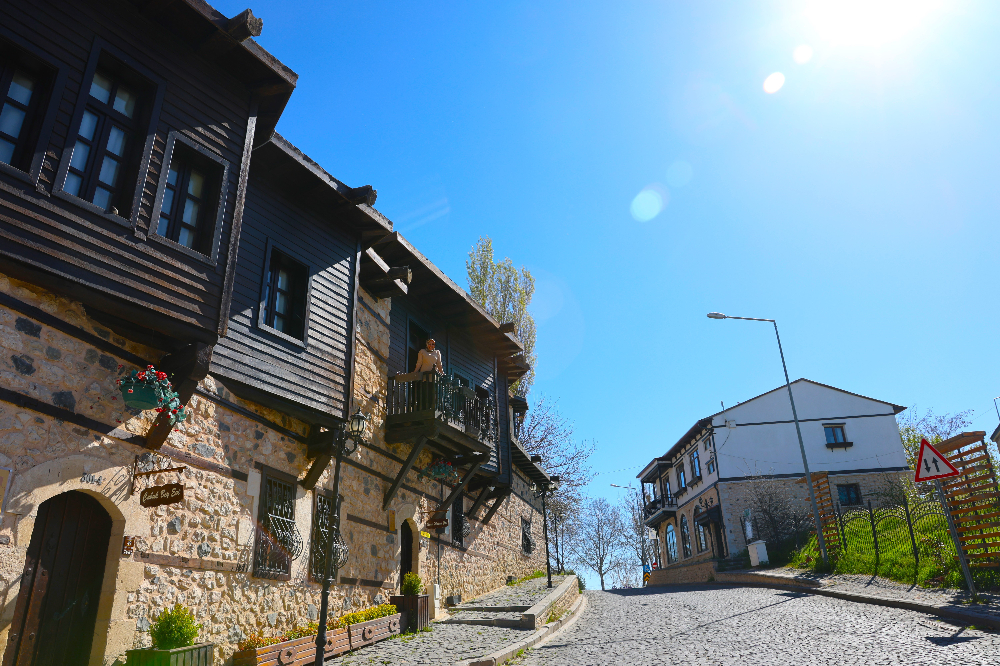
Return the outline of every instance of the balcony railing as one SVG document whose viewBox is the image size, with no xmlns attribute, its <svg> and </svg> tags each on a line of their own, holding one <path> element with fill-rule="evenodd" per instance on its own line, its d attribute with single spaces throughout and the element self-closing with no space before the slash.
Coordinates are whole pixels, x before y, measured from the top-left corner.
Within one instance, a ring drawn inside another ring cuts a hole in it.
<svg viewBox="0 0 1000 666">
<path fill-rule="evenodd" d="M 660 510 L 664 508 L 676 508 L 677 504 L 676 500 L 673 498 L 667 498 L 665 501 L 663 497 L 657 497 L 646 503 L 644 510 L 645 516 L 647 518 L 651 517 Z"/>
<path fill-rule="evenodd" d="M 462 385 L 452 376 L 438 376 L 433 373 L 424 373 L 425 379 L 405 382 L 389 382 L 388 417 L 403 417 L 411 415 L 416 419 L 423 418 L 432 413 L 435 418 L 443 421 L 484 443 L 494 445 L 498 440 L 498 425 L 496 405 L 492 395 L 480 397 L 474 389 Z"/>
</svg>

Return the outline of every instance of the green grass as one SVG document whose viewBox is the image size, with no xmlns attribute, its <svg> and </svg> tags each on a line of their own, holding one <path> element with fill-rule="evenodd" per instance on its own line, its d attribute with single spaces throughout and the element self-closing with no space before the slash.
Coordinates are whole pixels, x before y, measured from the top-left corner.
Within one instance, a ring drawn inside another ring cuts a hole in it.
<svg viewBox="0 0 1000 666">
<path fill-rule="evenodd" d="M 876 575 L 900 582 L 928 587 L 965 588 L 964 580 L 944 516 L 921 520 L 913 526 L 919 559 L 915 564 L 908 527 L 904 518 L 891 516 L 877 523 L 875 534 L 879 542 L 878 558 L 873 547 L 871 523 L 865 518 L 844 523 L 844 535 L 847 546 L 832 558 L 830 570 L 835 573 Z M 790 563 L 793 567 L 817 570 L 823 568 L 816 540 L 813 535 L 805 546 L 793 554 Z"/>
<path fill-rule="evenodd" d="M 538 570 L 528 575 L 510 582 L 506 585 L 514 586 L 527 581 L 534 579 L 540 578 L 546 576 L 546 571 Z"/>
</svg>

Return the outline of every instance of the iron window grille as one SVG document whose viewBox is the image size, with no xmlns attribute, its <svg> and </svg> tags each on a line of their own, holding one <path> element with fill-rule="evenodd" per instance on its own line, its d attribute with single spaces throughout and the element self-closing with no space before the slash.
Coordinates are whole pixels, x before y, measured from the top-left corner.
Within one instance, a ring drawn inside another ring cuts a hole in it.
<svg viewBox="0 0 1000 666">
<path fill-rule="evenodd" d="M 139 125 L 142 108 L 142 98 L 139 87 L 122 76 L 100 67 L 94 74 L 86 91 L 87 99 L 76 137 L 63 187 L 65 192 L 90 202 L 106 211 L 116 212 L 118 208 L 126 209 L 128 176 L 134 169 L 136 146 L 141 139 Z"/>
<path fill-rule="evenodd" d="M 265 468 L 262 475 L 254 558 L 254 577 L 277 580 L 290 580 L 291 562 L 301 554 L 302 540 L 295 526 L 294 517 L 295 481 L 281 478 L 272 470 Z"/>
<path fill-rule="evenodd" d="M 335 512 L 333 496 L 328 490 L 314 494 L 313 517 L 310 551 L 310 575 L 313 581 L 321 583 L 325 571 L 329 531 L 334 526 Z M 334 538 L 335 542 L 334 549 L 339 552 L 340 547 L 336 540 L 341 536 L 337 534 Z M 331 569 L 331 582 L 334 582 L 335 572 Z M 335 558 L 334 564 L 339 565 L 339 558 Z"/>
<path fill-rule="evenodd" d="M 464 515 L 464 499 L 461 494 L 452 504 L 451 510 L 452 544 L 463 549 L 465 538 L 468 534 L 467 530 L 467 522 Z"/>
<path fill-rule="evenodd" d="M 522 542 L 522 552 L 526 555 L 531 555 L 534 549 L 534 542 L 531 535 L 531 522 L 522 517 L 521 520 Z"/>
<path fill-rule="evenodd" d="M 305 340 L 305 330 L 309 275 L 309 268 L 278 249 L 272 249 L 266 276 L 263 300 L 264 307 L 263 320 L 264 325 L 292 338 L 299 340 Z"/>
</svg>

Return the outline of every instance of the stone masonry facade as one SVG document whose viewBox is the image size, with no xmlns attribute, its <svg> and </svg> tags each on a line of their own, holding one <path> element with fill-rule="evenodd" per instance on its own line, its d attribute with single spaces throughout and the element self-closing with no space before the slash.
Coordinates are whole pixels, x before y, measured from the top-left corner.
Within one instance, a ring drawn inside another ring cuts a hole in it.
<svg viewBox="0 0 1000 666">
<path fill-rule="evenodd" d="M 252 558 L 259 480 L 256 462 L 302 479 L 311 462 L 305 456 L 306 423 L 237 397 L 209 375 L 189 404 L 191 415 L 169 435 L 166 445 L 193 457 L 186 463 L 161 459 L 159 467 L 185 464 L 186 470 L 136 479 L 136 492 L 146 486 L 180 482 L 186 487 L 182 503 L 146 509 L 138 505 L 138 492 L 130 493 L 132 464 L 147 451 L 139 444 L 152 423 L 154 412 L 133 412 L 123 407 L 114 379 L 136 366 L 85 341 L 89 334 L 155 365 L 161 353 L 115 335 L 87 317 L 82 305 L 0 274 L 0 292 L 28 308 L 0 306 L 0 387 L 95 421 L 93 429 L 0 400 L 0 467 L 13 470 L 0 527 L 0 649 L 6 642 L 25 558 L 40 503 L 60 493 L 77 490 L 97 498 L 113 520 L 91 664 L 122 663 L 125 650 L 149 644 L 148 624 L 163 608 L 179 603 L 193 609 L 203 627 L 199 640 L 216 643 L 216 664 L 228 663 L 238 641 L 252 632 L 275 634 L 317 618 L 321 588 L 308 574 L 313 492 L 297 486 L 294 521 L 306 547 L 292 566 L 290 581 L 263 580 L 235 569 Z M 424 453 L 385 513 L 381 500 L 410 446 L 385 444 L 383 433 L 389 302 L 360 294 L 353 403 L 371 416 L 367 441 L 342 467 L 342 530 L 352 554 L 330 596 L 335 615 L 385 601 L 399 587 L 399 528 L 408 520 L 421 532 L 434 503 L 449 490 L 418 473 L 431 459 Z M 441 597 L 458 593 L 468 599 L 504 585 L 508 575 L 519 577 L 544 567 L 544 547 L 526 556 L 521 549 L 521 518 L 531 520 L 534 542 L 543 545 L 541 519 L 536 509 L 514 493 L 486 526 L 475 519 L 464 549 L 435 533 L 416 542 L 419 573 L 428 586 L 440 582 Z M 65 324 L 55 328 L 24 313 L 34 307 Z M 332 488 L 332 465 L 322 474 L 316 488 Z M 123 537 L 135 538 L 135 554 L 123 555 Z"/>
</svg>

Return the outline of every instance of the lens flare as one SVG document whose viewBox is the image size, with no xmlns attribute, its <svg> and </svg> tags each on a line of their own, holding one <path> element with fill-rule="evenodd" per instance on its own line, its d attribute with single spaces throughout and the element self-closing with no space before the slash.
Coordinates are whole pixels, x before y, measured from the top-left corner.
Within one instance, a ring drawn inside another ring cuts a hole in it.
<svg viewBox="0 0 1000 666">
<path fill-rule="evenodd" d="M 814 53 L 812 48 L 809 45 L 803 44 L 796 47 L 793 51 L 793 60 L 799 64 L 804 64 L 808 62 L 812 59 Z"/>
<path fill-rule="evenodd" d="M 655 184 L 652 184 L 644 188 L 636 195 L 631 204 L 630 211 L 632 218 L 639 222 L 647 222 L 653 219 L 663 211 L 669 199 L 668 193 L 661 187 Z"/>
<path fill-rule="evenodd" d="M 766 78 L 763 84 L 763 89 L 766 93 L 771 94 L 775 93 L 781 89 L 785 82 L 785 77 L 783 73 L 779 72 L 774 72 Z"/>
</svg>

